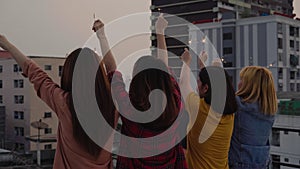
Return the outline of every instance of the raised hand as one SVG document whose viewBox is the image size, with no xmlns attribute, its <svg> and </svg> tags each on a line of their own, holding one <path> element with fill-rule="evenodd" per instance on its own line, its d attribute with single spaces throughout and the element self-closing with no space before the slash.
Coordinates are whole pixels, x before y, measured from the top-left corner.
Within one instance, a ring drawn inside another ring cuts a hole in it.
<svg viewBox="0 0 300 169">
<path fill-rule="evenodd" d="M 3 49 L 8 51 L 16 61 L 20 67 L 24 70 L 24 62 L 29 59 L 27 58 L 29 57 L 27 57 L 20 51 L 11 43 L 8 41 L 4 35 L 0 34 L 0 47 L 3 48 Z"/>
<path fill-rule="evenodd" d="M 222 62 L 220 58 L 215 58 L 212 62 L 212 66 L 222 67 Z"/>
<path fill-rule="evenodd" d="M 0 34 L 0 47 L 4 49 L 4 50 L 8 50 L 10 43 L 6 38 L 5 36 Z"/>
<path fill-rule="evenodd" d="M 190 64 L 192 60 L 192 56 L 190 54 L 189 50 L 186 48 L 185 48 L 183 53 L 182 53 L 181 57 L 180 57 L 185 64 L 182 65 L 182 69 L 181 70 L 179 84 L 181 92 L 182 95 L 185 101 L 189 93 L 191 93 L 193 90 L 190 83 L 190 75 L 191 73 Z"/>
<path fill-rule="evenodd" d="M 112 52 L 111 51 L 108 41 L 105 34 L 104 27 L 104 23 L 100 20 L 99 19 L 95 21 L 92 28 L 93 31 L 96 32 L 98 38 L 100 43 L 100 46 L 103 58 L 103 61 L 105 65 L 107 72 L 114 71 L 116 68 L 116 62 Z"/>
<path fill-rule="evenodd" d="M 157 58 L 164 62 L 167 67 L 168 65 L 168 54 L 167 50 L 166 41 L 164 34 L 164 32 L 168 24 L 168 23 L 163 16 L 161 13 L 157 20 L 155 25 L 156 27 L 157 43 L 158 51 Z"/>
<path fill-rule="evenodd" d="M 192 57 L 189 52 L 187 48 L 185 48 L 183 53 L 182 54 L 180 58 L 181 58 L 183 62 L 184 62 L 188 65 L 191 63 Z"/>
<path fill-rule="evenodd" d="M 198 62 L 200 70 L 201 69 L 205 67 L 205 63 L 208 58 L 208 54 L 204 51 L 202 51 L 199 56 Z"/>
<path fill-rule="evenodd" d="M 156 29 L 156 33 L 159 34 L 164 34 L 164 32 L 168 25 L 168 21 L 164 18 L 162 13 L 161 13 L 157 20 L 155 25 Z"/>
<path fill-rule="evenodd" d="M 99 19 L 95 21 L 92 28 L 93 31 L 96 32 L 96 33 L 98 37 L 99 38 L 105 36 L 104 29 L 104 23 L 100 20 Z"/>
</svg>

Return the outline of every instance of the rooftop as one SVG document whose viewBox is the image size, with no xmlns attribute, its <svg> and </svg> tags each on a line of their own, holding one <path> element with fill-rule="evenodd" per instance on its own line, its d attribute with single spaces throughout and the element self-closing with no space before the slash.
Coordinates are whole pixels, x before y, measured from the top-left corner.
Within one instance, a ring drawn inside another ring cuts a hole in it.
<svg viewBox="0 0 300 169">
<path fill-rule="evenodd" d="M 277 92 L 277 95 L 278 99 L 287 99 L 296 100 L 300 100 L 300 92 Z"/>
<path fill-rule="evenodd" d="M 8 51 L 0 50 L 0 60 L 3 59 L 13 59 L 12 56 Z M 67 57 L 55 56 L 27 56 L 30 58 L 42 58 L 57 59 L 64 59 Z"/>
</svg>

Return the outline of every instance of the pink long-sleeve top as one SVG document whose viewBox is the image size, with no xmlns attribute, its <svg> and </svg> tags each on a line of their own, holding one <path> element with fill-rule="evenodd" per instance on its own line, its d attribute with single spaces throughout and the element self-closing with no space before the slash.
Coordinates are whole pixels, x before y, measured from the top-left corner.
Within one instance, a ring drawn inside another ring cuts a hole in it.
<svg viewBox="0 0 300 169">
<path fill-rule="evenodd" d="M 57 135 L 57 144 L 54 162 L 53 167 L 55 169 L 90 169 L 94 168 L 101 169 L 112 169 L 112 159 L 111 154 L 103 149 L 99 155 L 100 156 L 95 157 L 91 155 L 79 144 L 78 144 L 73 136 L 72 120 L 70 111 L 69 106 L 67 103 L 67 99 L 70 93 L 63 90 L 54 82 L 52 80 L 46 73 L 31 60 L 27 60 L 24 65 L 23 75 L 29 78 L 30 82 L 33 84 L 38 96 L 57 114 L 59 121 Z"/>
</svg>

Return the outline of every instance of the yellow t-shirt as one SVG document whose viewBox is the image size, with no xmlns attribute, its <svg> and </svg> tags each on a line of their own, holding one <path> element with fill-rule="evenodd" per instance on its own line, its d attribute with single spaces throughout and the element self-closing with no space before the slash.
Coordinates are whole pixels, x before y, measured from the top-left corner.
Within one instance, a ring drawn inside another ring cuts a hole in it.
<svg viewBox="0 0 300 169">
<path fill-rule="evenodd" d="M 188 129 L 187 142 L 187 153 L 186 157 L 189 169 L 228 169 L 228 155 L 233 128 L 234 120 L 234 114 L 226 115 L 222 116 L 222 115 L 213 111 L 208 104 L 195 93 L 190 93 L 187 98 L 186 106 L 186 110 L 188 111 L 190 118 Z"/>
</svg>

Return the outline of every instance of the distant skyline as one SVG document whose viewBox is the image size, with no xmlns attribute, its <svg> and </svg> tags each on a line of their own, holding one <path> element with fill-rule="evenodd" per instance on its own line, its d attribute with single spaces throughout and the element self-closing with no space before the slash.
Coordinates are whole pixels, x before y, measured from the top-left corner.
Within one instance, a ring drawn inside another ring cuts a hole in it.
<svg viewBox="0 0 300 169">
<path fill-rule="evenodd" d="M 64 56 L 75 48 L 82 47 L 86 41 L 90 38 L 93 33 L 91 29 L 93 21 L 93 14 L 96 13 L 96 18 L 101 18 L 106 24 L 120 17 L 131 14 L 142 12 L 150 12 L 150 0 L 132 0 L 128 1 L 110 0 L 91 0 L 87 1 L 75 0 L 70 1 L 50 0 L 28 0 L 24 1 L 14 0 L 2 0 L 0 8 L 0 33 L 3 34 L 27 55 L 48 56 Z M 122 55 L 126 56 L 140 49 L 150 48 L 151 43 L 148 35 L 142 36 L 132 37 L 123 44 L 114 48 L 115 54 L 117 56 Z M 296 13 L 298 18 L 300 18 L 300 0 L 294 0 L 294 13 Z M 129 29 L 133 26 L 139 26 L 137 25 L 127 25 L 119 30 Z M 136 23 L 144 26 L 146 24 L 150 24 L 150 20 L 148 20 L 143 23 Z"/>
</svg>

